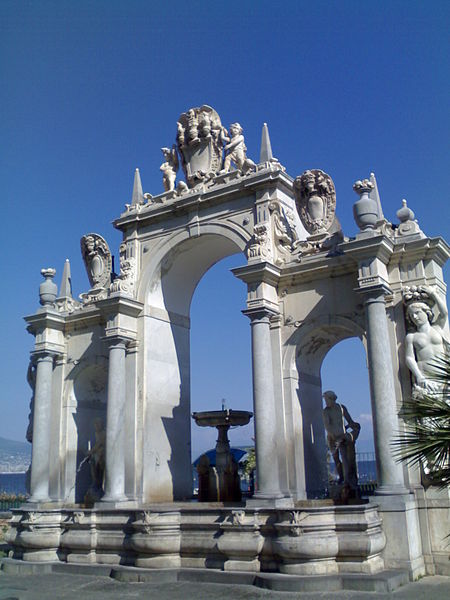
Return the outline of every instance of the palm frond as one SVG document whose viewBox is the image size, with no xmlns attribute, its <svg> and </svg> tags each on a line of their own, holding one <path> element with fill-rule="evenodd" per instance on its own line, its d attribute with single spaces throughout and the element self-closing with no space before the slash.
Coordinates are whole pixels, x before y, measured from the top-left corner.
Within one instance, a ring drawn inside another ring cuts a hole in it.
<svg viewBox="0 0 450 600">
<path fill-rule="evenodd" d="M 405 431 L 398 434 L 391 444 L 396 461 L 426 468 L 430 471 L 430 477 L 439 487 L 445 487 L 450 484 L 450 356 L 446 355 L 435 359 L 431 362 L 427 377 L 437 384 L 437 390 L 432 392 L 424 393 L 418 397 L 406 399 L 399 414 L 403 418 L 405 425 Z"/>
</svg>

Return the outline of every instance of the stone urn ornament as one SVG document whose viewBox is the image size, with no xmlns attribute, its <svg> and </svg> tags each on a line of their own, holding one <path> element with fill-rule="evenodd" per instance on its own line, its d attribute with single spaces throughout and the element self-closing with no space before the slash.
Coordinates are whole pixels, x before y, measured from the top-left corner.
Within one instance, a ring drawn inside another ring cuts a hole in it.
<svg viewBox="0 0 450 600">
<path fill-rule="evenodd" d="M 53 278 L 57 271 L 53 268 L 45 268 L 41 270 L 42 277 L 44 277 L 44 281 L 40 284 L 39 291 L 40 304 L 43 306 L 53 306 L 56 299 L 58 289 L 56 284 L 54 283 Z"/>
<path fill-rule="evenodd" d="M 354 191 L 359 195 L 359 200 L 356 201 L 353 207 L 354 218 L 361 231 L 365 231 L 374 229 L 378 220 L 378 209 L 376 201 L 369 195 L 375 185 L 368 179 L 356 181 L 353 186 Z"/>
</svg>

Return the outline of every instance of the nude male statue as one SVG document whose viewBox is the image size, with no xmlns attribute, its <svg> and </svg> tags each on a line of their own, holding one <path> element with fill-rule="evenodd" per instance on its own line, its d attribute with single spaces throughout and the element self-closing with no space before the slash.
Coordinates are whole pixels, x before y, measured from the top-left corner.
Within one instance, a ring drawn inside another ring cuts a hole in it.
<svg viewBox="0 0 450 600">
<path fill-rule="evenodd" d="M 355 443 L 360 431 L 360 424 L 353 421 L 346 407 L 336 402 L 337 396 L 332 390 L 324 392 L 323 396 L 326 406 L 323 411 L 323 418 L 324 424 L 327 434 L 327 442 L 334 461 L 339 478 L 339 483 L 342 483 L 353 491 L 357 492 L 357 473 L 355 451 Z"/>
</svg>

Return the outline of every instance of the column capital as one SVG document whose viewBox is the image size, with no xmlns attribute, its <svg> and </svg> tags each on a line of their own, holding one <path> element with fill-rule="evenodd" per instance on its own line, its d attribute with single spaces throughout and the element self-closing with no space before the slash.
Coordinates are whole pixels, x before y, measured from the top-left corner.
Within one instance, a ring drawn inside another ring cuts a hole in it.
<svg viewBox="0 0 450 600">
<path fill-rule="evenodd" d="M 31 358 L 34 363 L 44 360 L 51 360 L 53 361 L 58 358 L 62 356 L 62 353 L 56 350 L 52 349 L 41 348 L 33 351 L 30 354 Z"/>
<path fill-rule="evenodd" d="M 372 302 L 385 302 L 385 297 L 392 294 L 393 292 L 387 284 L 377 282 L 363 287 L 359 287 L 354 290 L 358 293 L 363 296 L 363 300 L 365 304 Z"/>
<path fill-rule="evenodd" d="M 122 335 L 116 334 L 107 335 L 101 337 L 101 340 L 107 344 L 109 348 L 116 347 L 122 347 L 126 349 L 129 343 L 133 341 L 130 337 Z"/>
<path fill-rule="evenodd" d="M 269 307 L 263 305 L 261 306 L 253 307 L 241 311 L 245 316 L 249 317 L 251 323 L 258 321 L 265 321 L 269 323 L 271 318 L 278 315 L 279 313 L 273 309 Z"/>
</svg>

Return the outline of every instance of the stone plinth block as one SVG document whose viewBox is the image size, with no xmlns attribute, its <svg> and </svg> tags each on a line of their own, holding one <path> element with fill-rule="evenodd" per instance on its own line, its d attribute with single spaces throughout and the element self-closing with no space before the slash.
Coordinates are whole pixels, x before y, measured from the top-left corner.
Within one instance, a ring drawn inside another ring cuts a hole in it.
<svg viewBox="0 0 450 600">
<path fill-rule="evenodd" d="M 280 559 L 279 571 L 286 574 L 307 575 L 332 574 L 339 572 L 336 560 L 339 547 L 335 528 L 334 507 L 304 510 L 280 511 L 278 522 L 274 524 L 278 536 L 273 540 L 274 552 Z"/>
<path fill-rule="evenodd" d="M 20 558 L 25 561 L 42 562 L 59 560 L 58 553 L 58 549 L 60 544 L 61 532 L 60 526 L 61 520 L 61 514 L 57 511 L 32 511 L 24 510 L 15 514 L 11 522 L 6 541 L 13 546 L 14 558 Z"/>
<path fill-rule="evenodd" d="M 381 554 L 386 544 L 386 539 L 376 505 L 367 505 L 353 508 L 349 511 L 347 506 L 335 507 L 335 514 L 336 532 L 338 539 L 338 553 L 337 557 L 339 572 L 356 573 L 378 573 L 384 569 L 384 561 Z"/>
<path fill-rule="evenodd" d="M 86 563 L 88 564 L 96 562 L 97 535 L 96 524 L 96 514 L 91 511 L 87 512 L 80 510 L 78 511 L 71 511 L 62 515 L 62 533 L 60 542 L 60 546 L 63 550 L 66 557 L 66 562 L 71 563 Z"/>
<path fill-rule="evenodd" d="M 138 553 L 134 564 L 138 567 L 156 568 L 165 567 L 179 567 L 181 563 L 180 556 L 181 541 L 180 522 L 180 512 L 160 513 L 156 513 L 149 511 L 144 511 L 139 514 L 139 518 L 132 524 L 134 532 L 131 539 L 132 548 Z"/>
<path fill-rule="evenodd" d="M 243 510 L 236 510 L 231 513 L 221 525 L 222 534 L 218 539 L 217 545 L 219 550 L 227 557 L 223 567 L 225 571 L 245 571 L 260 572 L 260 567 L 259 554 L 261 553 L 264 543 L 264 539 L 260 532 L 260 526 L 256 515 L 251 515 L 247 516 Z"/>
</svg>

